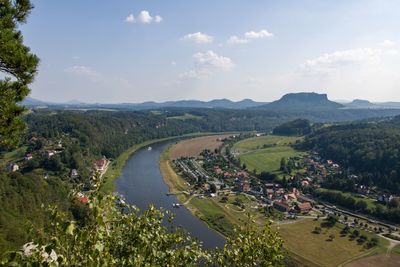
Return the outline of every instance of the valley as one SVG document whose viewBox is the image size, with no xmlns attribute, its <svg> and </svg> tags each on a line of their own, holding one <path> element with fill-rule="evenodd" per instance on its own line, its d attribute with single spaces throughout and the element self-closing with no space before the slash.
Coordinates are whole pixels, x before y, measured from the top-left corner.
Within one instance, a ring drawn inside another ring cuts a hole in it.
<svg viewBox="0 0 400 267">
<path fill-rule="evenodd" d="M 299 194 L 286 184 L 293 184 L 290 180 L 282 182 L 283 177 L 290 175 L 310 175 L 309 171 L 297 167 L 300 163 L 301 158 L 311 158 L 310 153 L 295 150 L 292 146 L 305 138 L 286 136 L 263 135 L 251 137 L 248 133 L 244 139 L 232 134 L 229 136 L 210 136 L 206 138 L 212 142 L 222 139 L 224 141 L 215 152 L 207 152 L 207 145 L 204 143 L 204 151 L 197 149 L 197 156 L 193 153 L 189 155 L 184 153 L 176 154 L 172 159 L 171 152 L 178 147 L 190 147 L 190 143 L 198 144 L 207 139 L 197 138 L 187 140 L 174 145 L 163 153 L 160 163 L 162 174 L 171 191 L 177 193 L 178 198 L 193 214 L 206 222 L 212 228 L 226 235 L 230 235 L 232 228 L 242 226 L 247 222 L 246 218 L 249 214 L 260 227 L 269 221 L 273 220 L 272 228 L 280 233 L 286 244 L 293 261 L 309 266 L 341 266 L 365 257 L 377 254 L 390 255 L 390 261 L 395 262 L 400 258 L 397 254 L 389 254 L 393 247 L 400 246 L 400 241 L 385 238 L 382 234 L 389 231 L 393 232 L 385 223 L 379 224 L 378 222 L 319 201 L 311 196 L 307 187 L 311 187 L 311 180 L 307 181 L 307 185 L 302 183 L 298 184 Z M 276 186 L 283 182 L 282 188 L 274 189 L 268 189 L 269 184 L 260 187 L 259 179 L 262 172 L 273 175 Z M 283 171 L 280 167 L 281 158 L 293 159 L 297 159 L 291 172 Z M 312 210 L 296 212 L 291 203 L 305 203 L 306 200 L 313 204 Z M 280 200 L 278 193 L 281 189 L 283 193 L 289 189 L 288 197 L 293 196 L 292 200 Z M 245 169 L 253 170 L 254 161 L 264 168 L 252 172 Z M 283 210 L 276 204 L 277 200 L 287 204 L 287 210 Z M 239 165 L 234 161 L 227 164 L 223 161 L 232 157 L 239 159 Z M 335 172 L 335 163 L 328 163 L 326 169 Z M 261 157 L 256 154 L 251 158 L 242 157 L 242 155 L 252 154 L 260 150 Z M 327 223 L 331 217 L 336 219 L 332 226 Z M 217 153 L 228 153 L 232 154 L 219 157 Z M 369 240 L 376 240 L 374 246 Z M 236 139 L 232 146 L 232 138 Z M 271 151 L 269 147 L 277 148 Z M 270 195 L 269 191 L 277 196 Z M 355 225 L 352 220 L 357 221 Z M 240 184 L 236 183 L 241 180 Z"/>
</svg>

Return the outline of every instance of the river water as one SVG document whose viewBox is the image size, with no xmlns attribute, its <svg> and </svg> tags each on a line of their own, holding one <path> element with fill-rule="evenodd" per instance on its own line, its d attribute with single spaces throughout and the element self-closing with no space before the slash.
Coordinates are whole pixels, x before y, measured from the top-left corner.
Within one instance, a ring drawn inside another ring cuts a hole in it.
<svg viewBox="0 0 400 267">
<path fill-rule="evenodd" d="M 175 215 L 173 223 L 175 226 L 179 226 L 189 232 L 191 236 L 198 238 L 203 244 L 203 248 L 209 248 L 222 247 L 224 243 L 224 238 L 212 229 L 208 228 L 207 224 L 191 214 L 184 206 L 177 208 L 172 207 L 172 203 L 178 203 L 177 199 L 174 195 L 168 196 L 166 194 L 169 190 L 163 179 L 160 169 L 159 162 L 161 153 L 171 144 L 177 141 L 166 141 L 151 145 L 153 150 L 148 150 L 146 147 L 138 151 L 128 159 L 120 177 L 116 181 L 116 186 L 117 192 L 125 197 L 127 203 L 135 205 L 142 210 L 147 208 L 151 204 L 158 208 L 163 208 L 172 211 Z"/>
</svg>

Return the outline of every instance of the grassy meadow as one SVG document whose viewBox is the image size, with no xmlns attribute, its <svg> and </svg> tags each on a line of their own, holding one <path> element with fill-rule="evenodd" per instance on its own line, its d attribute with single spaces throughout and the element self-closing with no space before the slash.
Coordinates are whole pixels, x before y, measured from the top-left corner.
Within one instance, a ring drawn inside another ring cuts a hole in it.
<svg viewBox="0 0 400 267">
<path fill-rule="evenodd" d="M 343 237 L 340 232 L 344 225 L 337 225 L 331 228 L 322 228 L 322 232 L 319 234 L 313 233 L 314 227 L 320 227 L 321 221 L 314 221 L 311 219 L 305 219 L 301 221 L 289 224 L 275 225 L 274 228 L 278 230 L 285 242 L 286 247 L 294 257 L 303 262 L 309 262 L 309 265 L 316 266 L 337 266 L 344 263 L 365 255 L 366 256 L 374 253 L 385 252 L 388 245 L 388 241 L 382 238 L 379 238 L 379 243 L 377 247 L 370 249 L 366 249 L 362 244 L 358 244 L 355 239 L 351 239 L 349 235 Z M 369 238 L 376 235 L 374 235 L 361 231 Z M 330 242 L 329 237 L 332 233 L 335 237 L 334 240 Z"/>
<path fill-rule="evenodd" d="M 267 135 L 243 140 L 235 144 L 233 148 L 233 151 L 238 154 L 239 159 L 246 164 L 249 170 L 256 170 L 258 174 L 263 171 L 274 173 L 279 173 L 280 162 L 282 157 L 288 158 L 295 156 L 299 156 L 303 154 L 302 152 L 295 151 L 290 145 L 301 139 L 301 137 Z"/>
</svg>

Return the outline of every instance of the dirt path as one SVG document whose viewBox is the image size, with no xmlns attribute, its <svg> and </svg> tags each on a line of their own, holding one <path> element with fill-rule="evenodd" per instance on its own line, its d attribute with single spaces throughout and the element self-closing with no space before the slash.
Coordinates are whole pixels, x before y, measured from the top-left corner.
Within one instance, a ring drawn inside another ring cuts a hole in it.
<svg viewBox="0 0 400 267">
<path fill-rule="evenodd" d="M 400 241 L 394 240 L 386 237 L 382 235 L 379 235 L 380 237 L 385 239 L 389 241 L 389 247 L 388 245 L 386 254 L 387 255 L 391 254 L 392 249 L 398 245 L 400 245 Z"/>
</svg>

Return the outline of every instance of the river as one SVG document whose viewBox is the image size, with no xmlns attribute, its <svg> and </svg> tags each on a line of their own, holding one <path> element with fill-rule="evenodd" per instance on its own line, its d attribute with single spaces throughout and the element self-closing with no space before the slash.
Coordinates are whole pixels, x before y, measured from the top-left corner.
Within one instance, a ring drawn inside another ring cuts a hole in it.
<svg viewBox="0 0 400 267">
<path fill-rule="evenodd" d="M 175 215 L 173 225 L 181 227 L 190 233 L 190 235 L 199 239 L 203 244 L 203 248 L 209 248 L 222 247 L 225 242 L 222 236 L 207 226 L 207 224 L 191 214 L 191 212 L 183 206 L 179 208 L 173 208 L 171 204 L 179 202 L 174 195 L 167 196 L 166 194 L 169 190 L 163 179 L 160 169 L 159 162 L 161 153 L 171 144 L 177 141 L 165 141 L 152 145 L 152 150 L 148 150 L 146 147 L 138 151 L 130 157 L 126 163 L 121 175 L 116 181 L 116 189 L 118 193 L 124 196 L 127 203 L 135 205 L 142 210 L 148 208 L 149 204 L 154 204 L 158 208 L 163 208 L 172 211 Z"/>
</svg>

